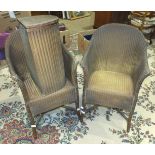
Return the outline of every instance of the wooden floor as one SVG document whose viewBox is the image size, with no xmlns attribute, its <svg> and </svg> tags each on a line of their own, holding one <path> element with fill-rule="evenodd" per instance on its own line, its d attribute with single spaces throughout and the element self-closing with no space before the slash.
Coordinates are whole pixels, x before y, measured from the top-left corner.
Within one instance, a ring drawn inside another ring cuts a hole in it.
<svg viewBox="0 0 155 155">
<path fill-rule="evenodd" d="M 68 20 L 60 19 L 59 21 L 60 23 L 64 23 L 69 30 L 70 32 L 70 34 L 78 33 L 78 32 L 86 30 L 93 29 L 95 14 L 94 12 L 90 12 L 90 16 L 85 17 L 73 20 Z"/>
</svg>

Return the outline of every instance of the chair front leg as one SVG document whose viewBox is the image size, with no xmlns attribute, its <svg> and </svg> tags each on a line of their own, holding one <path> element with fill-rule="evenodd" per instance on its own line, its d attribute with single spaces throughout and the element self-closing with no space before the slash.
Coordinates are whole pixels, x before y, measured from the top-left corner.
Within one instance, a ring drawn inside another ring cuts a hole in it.
<svg viewBox="0 0 155 155">
<path fill-rule="evenodd" d="M 37 139 L 37 135 L 36 126 L 33 115 L 32 115 L 29 105 L 26 105 L 26 110 L 27 108 L 28 115 L 30 119 L 31 126 L 32 130 L 32 132 L 34 139 Z"/>
<path fill-rule="evenodd" d="M 81 122 L 82 122 L 81 111 L 80 113 L 79 103 L 78 102 L 74 103 L 76 104 L 76 111 L 78 118 L 80 121 Z"/>
<path fill-rule="evenodd" d="M 130 111 L 129 116 L 127 120 L 127 132 L 129 132 L 131 127 L 131 123 L 133 112 L 131 112 Z"/>
<path fill-rule="evenodd" d="M 85 116 L 86 109 L 85 96 L 85 84 L 83 87 L 82 101 L 82 105 L 79 109 L 81 117 L 81 122 L 83 122 L 84 114 Z"/>
<path fill-rule="evenodd" d="M 78 87 L 76 88 L 77 94 L 77 101 L 75 102 L 77 115 L 81 123 L 83 121 L 81 113 L 81 110 L 79 104 L 79 94 Z"/>
</svg>

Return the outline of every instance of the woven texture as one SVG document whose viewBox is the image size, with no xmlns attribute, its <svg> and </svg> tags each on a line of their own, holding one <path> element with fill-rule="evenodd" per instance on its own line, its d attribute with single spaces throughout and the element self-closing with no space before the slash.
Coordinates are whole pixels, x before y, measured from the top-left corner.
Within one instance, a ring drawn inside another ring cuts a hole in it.
<svg viewBox="0 0 155 155">
<path fill-rule="evenodd" d="M 63 64 L 63 71 L 61 72 L 55 71 L 53 74 L 49 73 L 51 74 L 49 79 L 48 84 L 52 86 L 52 83 L 54 88 L 51 93 L 46 94 L 48 95 L 44 95 L 36 84 L 31 75 L 27 65 L 25 56 L 23 50 L 23 46 L 20 35 L 19 30 L 15 30 L 10 36 L 7 40 L 6 45 L 6 56 L 10 71 L 13 76 L 11 76 L 17 80 L 23 94 L 24 99 L 26 103 L 30 108 L 33 115 L 35 115 L 46 112 L 63 105 L 68 104 L 75 102 L 78 105 L 77 89 L 75 73 L 77 64 L 74 61 L 72 56 L 66 53 L 68 52 L 62 48 L 62 44 L 60 47 L 60 51 L 56 51 L 62 54 L 61 55 L 61 56 L 56 58 L 57 62 L 58 60 L 57 65 L 61 64 L 65 61 L 66 66 L 71 69 L 69 71 L 65 69 Z M 54 57 L 55 52 L 51 52 L 50 57 L 46 60 L 47 64 L 46 65 L 44 60 L 45 67 L 44 65 L 44 67 L 45 71 L 50 66 L 52 66 L 52 61 L 49 64 L 48 60 L 50 59 L 54 61 L 55 61 L 52 57 Z M 55 90 L 56 84 L 54 83 L 59 83 L 59 78 L 64 78 L 65 82 L 62 88 L 56 88 L 58 90 L 53 92 L 53 90 Z M 70 60 L 71 62 L 68 61 Z M 67 75 L 69 76 L 64 76 Z"/>
<path fill-rule="evenodd" d="M 21 26 L 20 31 L 24 45 L 24 50 L 26 58 L 27 65 L 31 75 L 34 80 L 34 81 L 39 88 L 42 93 L 44 94 L 48 94 L 56 91 L 60 89 L 64 86 L 65 82 L 65 76 L 62 51 L 60 36 L 57 23 L 53 25 L 51 25 L 45 27 L 37 28 L 33 30 L 27 32 L 27 31 L 28 30 Z"/>
<path fill-rule="evenodd" d="M 128 110 L 129 106 L 131 106 L 133 90 L 133 85 L 131 77 L 125 74 L 115 72 L 103 71 L 95 71 L 91 76 L 88 84 L 89 86 L 88 90 L 86 92 L 86 98 L 87 102 L 93 104 L 93 102 L 97 102 L 97 103 L 102 105 L 102 102 L 100 101 L 104 101 L 104 105 L 107 106 L 108 106 L 111 104 L 115 105 L 117 107 L 123 106 L 123 108 Z M 95 98 L 96 100 L 93 99 Z M 118 97 L 119 95 L 119 99 Z M 104 93 L 101 93 L 102 92 Z"/>
<path fill-rule="evenodd" d="M 42 111 L 46 112 L 50 110 L 51 110 L 51 106 L 53 110 L 54 109 L 61 106 L 71 103 L 77 102 L 76 90 L 74 86 L 68 81 L 67 81 L 64 87 L 58 91 L 55 92 L 45 96 L 37 95 L 39 96 L 34 99 L 31 99 L 29 103 L 32 113 L 35 115 L 42 113 Z"/>
<path fill-rule="evenodd" d="M 130 112 L 134 109 L 138 94 L 141 84 L 145 77 L 149 75 L 149 70 L 147 62 L 147 57 L 146 52 L 147 44 L 145 41 L 144 37 L 140 31 L 131 26 L 123 24 L 117 24 L 111 23 L 113 24 L 108 24 L 103 26 L 96 30 L 92 38 L 92 40 L 84 57 L 81 64 L 84 70 L 85 83 L 84 92 L 84 104 L 88 103 L 104 105 L 110 107 L 123 109 Z"/>
<path fill-rule="evenodd" d="M 22 41 L 19 31 L 13 31 L 11 35 L 6 43 L 5 49 L 6 53 L 6 59 L 8 60 L 10 67 L 9 65 L 10 71 L 12 74 L 17 73 L 17 75 L 19 75 L 21 79 L 25 80 L 29 73 L 27 68 L 26 61 L 24 54 L 24 50 L 23 46 L 24 48 Z"/>
</svg>

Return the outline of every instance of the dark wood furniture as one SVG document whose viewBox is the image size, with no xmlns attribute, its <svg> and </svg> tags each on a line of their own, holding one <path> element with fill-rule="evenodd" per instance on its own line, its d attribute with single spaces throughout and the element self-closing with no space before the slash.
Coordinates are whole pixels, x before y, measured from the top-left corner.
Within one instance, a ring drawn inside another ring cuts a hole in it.
<svg viewBox="0 0 155 155">
<path fill-rule="evenodd" d="M 128 23 L 128 16 L 130 12 L 128 11 L 95 11 L 95 15 L 94 28 L 97 28 L 105 24 L 110 23 Z"/>
<path fill-rule="evenodd" d="M 48 11 L 31 11 L 31 15 L 33 16 L 40 15 L 48 15 Z"/>
</svg>

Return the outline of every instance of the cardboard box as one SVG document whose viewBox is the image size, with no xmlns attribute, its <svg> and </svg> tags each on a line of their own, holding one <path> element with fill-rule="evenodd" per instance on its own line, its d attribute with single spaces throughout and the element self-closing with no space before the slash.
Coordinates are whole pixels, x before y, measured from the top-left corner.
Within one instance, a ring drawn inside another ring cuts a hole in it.
<svg viewBox="0 0 155 155">
<path fill-rule="evenodd" d="M 64 44 L 66 48 L 69 48 L 70 44 L 70 33 L 68 29 L 64 30 L 66 31 L 60 31 L 60 35 L 62 43 Z"/>
<path fill-rule="evenodd" d="M 93 30 L 89 30 L 83 31 L 78 33 L 78 49 L 80 53 L 82 53 L 83 56 L 86 51 L 90 43 L 90 40 L 86 39 L 85 35 L 86 36 L 93 35 L 93 34 L 95 31 L 95 29 L 91 29 Z"/>
<path fill-rule="evenodd" d="M 14 30 L 15 30 L 16 26 L 18 26 L 18 23 L 16 19 L 12 18 L 11 19 L 8 11 L 1 11 L 0 14 L 0 32 L 10 32 Z M 29 11 L 14 11 L 16 18 L 28 16 L 31 16 L 31 12 Z"/>
</svg>

